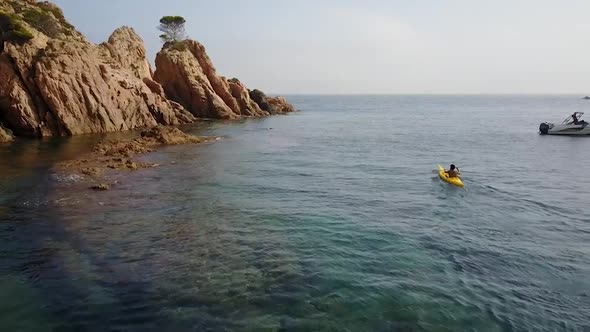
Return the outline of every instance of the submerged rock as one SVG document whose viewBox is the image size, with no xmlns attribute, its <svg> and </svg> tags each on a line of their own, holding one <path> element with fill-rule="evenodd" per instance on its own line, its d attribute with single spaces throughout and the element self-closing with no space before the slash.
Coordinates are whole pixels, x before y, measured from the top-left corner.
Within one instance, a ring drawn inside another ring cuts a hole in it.
<svg viewBox="0 0 590 332">
<path fill-rule="evenodd" d="M 88 176 L 95 176 L 99 174 L 101 170 L 97 167 L 87 167 L 81 169 L 81 173 Z"/>
<path fill-rule="evenodd" d="M 0 143 L 2 143 L 9 142 L 13 140 L 13 136 L 10 133 L 0 126 Z"/>
<path fill-rule="evenodd" d="M 158 126 L 147 130 L 141 131 L 141 140 L 135 140 L 135 142 L 140 142 L 140 144 L 151 146 L 156 145 L 172 145 L 196 143 L 202 143 L 211 139 L 207 137 L 200 137 L 184 133 L 180 129 L 171 127 Z"/>
<path fill-rule="evenodd" d="M 106 184 L 102 183 L 104 184 L 100 184 L 94 185 L 90 188 L 97 191 L 105 191 L 110 190 L 110 185 Z"/>
<path fill-rule="evenodd" d="M 116 156 L 119 157 L 130 157 L 134 155 L 139 154 L 145 153 L 154 151 L 141 142 L 134 140 L 132 141 L 108 141 L 102 142 L 96 145 L 93 149 L 93 151 L 103 156 L 107 156 L 112 157 Z"/>
<path fill-rule="evenodd" d="M 87 176 L 96 177 L 103 173 L 106 169 L 131 171 L 146 168 L 157 167 L 157 164 L 136 161 L 132 160 L 133 156 L 154 151 L 158 146 L 169 145 L 200 143 L 210 141 L 214 139 L 210 137 L 200 137 L 184 133 L 180 130 L 173 127 L 159 126 L 142 131 L 139 137 L 132 140 L 124 140 L 104 141 L 95 145 L 92 152 L 78 159 L 63 162 L 56 165 L 56 169 L 61 172 L 76 172 Z"/>
</svg>

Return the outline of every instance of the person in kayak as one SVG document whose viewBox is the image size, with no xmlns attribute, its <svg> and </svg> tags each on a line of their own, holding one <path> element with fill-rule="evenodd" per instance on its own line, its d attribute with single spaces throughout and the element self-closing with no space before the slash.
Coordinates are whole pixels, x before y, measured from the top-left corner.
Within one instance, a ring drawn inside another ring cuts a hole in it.
<svg viewBox="0 0 590 332">
<path fill-rule="evenodd" d="M 451 164 L 449 170 L 445 170 L 445 173 L 447 173 L 449 177 L 449 178 L 458 177 L 460 176 L 460 173 L 458 168 L 453 164 Z"/>
</svg>

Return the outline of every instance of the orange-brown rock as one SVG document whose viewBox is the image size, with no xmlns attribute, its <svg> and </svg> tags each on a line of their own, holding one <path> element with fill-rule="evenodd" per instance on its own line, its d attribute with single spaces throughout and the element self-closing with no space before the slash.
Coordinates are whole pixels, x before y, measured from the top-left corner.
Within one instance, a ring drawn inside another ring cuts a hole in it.
<svg viewBox="0 0 590 332">
<path fill-rule="evenodd" d="M 43 119 L 42 116 L 52 117 L 48 113 L 39 111 L 35 102 L 29 93 L 27 87 L 14 66 L 11 59 L 5 54 L 0 54 L 0 119 L 6 127 L 10 128 L 18 134 L 29 136 L 41 135 L 42 131 L 42 123 L 50 122 L 54 119 Z"/>
<path fill-rule="evenodd" d="M 142 79 L 147 78 L 151 80 L 152 76 L 152 71 L 146 56 L 146 50 L 142 40 L 131 27 L 121 27 L 113 32 L 107 43 L 100 44 L 110 53 L 110 57 L 120 65 L 120 68 L 124 68 L 129 70 L 138 78 Z"/>
<path fill-rule="evenodd" d="M 74 172 L 91 177 L 98 177 L 105 171 L 109 169 L 124 170 L 136 170 L 138 169 L 158 166 L 153 164 L 134 160 L 131 159 L 137 155 L 151 152 L 161 146 L 170 145 L 201 143 L 216 139 L 212 137 L 201 137 L 187 134 L 177 128 L 161 126 L 157 126 L 142 131 L 139 137 L 134 139 L 120 140 L 109 140 L 101 142 L 95 145 L 91 152 L 82 156 L 78 159 L 66 161 L 59 163 L 54 167 L 57 172 Z"/>
<path fill-rule="evenodd" d="M 286 101 L 285 97 L 269 97 L 265 95 L 262 91 L 256 89 L 249 92 L 250 97 L 259 105 L 261 109 L 271 114 L 281 114 L 295 111 L 294 107 Z"/>
<path fill-rule="evenodd" d="M 241 114 L 244 116 L 266 116 L 270 115 L 270 113 L 261 109 L 257 103 L 251 99 L 248 89 L 237 79 L 233 78 L 228 81 L 228 82 L 232 96 L 236 99 L 241 110 Z"/>
<path fill-rule="evenodd" d="M 188 41 L 174 45 L 166 45 L 158 54 L 156 58 L 156 70 L 153 78 L 162 85 L 167 96 L 171 99 L 181 104 L 195 116 L 204 118 L 235 119 L 239 117 L 224 101 L 215 91 L 204 70 L 197 59 L 190 50 Z"/>
<path fill-rule="evenodd" d="M 283 97 L 277 96 L 279 97 L 271 97 L 267 98 L 267 102 L 271 107 L 271 114 L 281 114 L 293 112 L 295 111 L 294 107 Z"/>
<path fill-rule="evenodd" d="M 168 98 L 179 102 L 193 114 L 198 117 L 225 119 L 234 119 L 246 116 L 266 116 L 272 112 L 261 108 L 260 104 L 253 100 L 247 88 L 237 79 L 228 80 L 218 75 L 203 45 L 193 40 L 186 40 L 178 43 L 168 43 L 158 54 L 156 58 L 156 70 L 153 78 L 162 85 Z M 291 109 L 281 103 L 287 103 L 283 98 L 280 102 L 284 111 Z"/>
<path fill-rule="evenodd" d="M 108 41 L 100 46 L 89 43 L 79 34 L 64 28 L 60 34 L 50 36 L 23 20 L 21 24 L 35 36 L 26 43 L 7 42 L 0 57 L 0 118 L 3 124 L 17 135 L 28 136 L 58 136 L 126 130 L 141 127 L 150 127 L 159 124 L 174 125 L 191 122 L 196 119 L 180 105 L 167 100 L 161 91 L 157 92 L 158 83 L 151 81 L 151 74 L 142 41 L 132 29 L 124 27 L 115 31 Z M 21 3 L 18 7 L 4 0 L 0 0 L 3 5 L 12 7 L 17 16 L 24 10 L 45 10 L 40 3 Z"/>
<path fill-rule="evenodd" d="M 206 142 L 212 139 L 209 137 L 200 137 L 184 133 L 184 132 L 177 128 L 173 128 L 161 126 L 157 126 L 141 132 L 141 138 L 135 140 L 146 146 L 171 145 L 198 143 Z"/>
</svg>

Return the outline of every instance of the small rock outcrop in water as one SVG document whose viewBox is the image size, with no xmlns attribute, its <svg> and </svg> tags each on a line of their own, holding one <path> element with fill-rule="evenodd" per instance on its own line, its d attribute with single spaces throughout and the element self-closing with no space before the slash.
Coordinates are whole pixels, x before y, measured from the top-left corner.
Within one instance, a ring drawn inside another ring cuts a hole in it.
<svg viewBox="0 0 590 332">
<path fill-rule="evenodd" d="M 74 172 L 93 177 L 100 175 L 105 169 L 132 170 L 156 166 L 152 164 L 131 160 L 130 158 L 140 154 L 151 152 L 159 146 L 184 144 L 201 143 L 210 141 L 214 138 L 208 137 L 200 137 L 187 134 L 176 128 L 172 127 L 157 126 L 153 128 L 142 131 L 140 137 L 130 140 L 103 141 L 95 145 L 92 152 L 78 159 L 60 163 L 56 165 L 57 172 Z"/>
<path fill-rule="evenodd" d="M 247 89 L 237 80 L 227 80 L 217 74 L 202 45 L 192 40 L 165 46 L 158 56 L 156 74 L 154 79 L 142 40 L 133 29 L 126 27 L 117 29 L 104 44 L 98 45 L 90 43 L 66 21 L 60 9 L 53 4 L 31 0 L 0 0 L 0 26 L 0 31 L 19 28 L 16 32 L 0 34 L 0 142 L 12 138 L 4 128 L 8 129 L 16 136 L 67 136 L 79 134 L 119 131 L 162 124 L 175 125 L 194 122 L 197 117 L 235 119 L 245 116 L 262 116 L 271 114 L 251 99 Z"/>
<path fill-rule="evenodd" d="M 590 96 L 586 96 L 583 98 L 581 99 L 590 100 Z"/>
<path fill-rule="evenodd" d="M 295 110 L 292 105 L 287 102 L 285 98 L 281 97 L 268 97 L 261 91 L 256 89 L 249 92 L 250 97 L 265 111 L 269 112 L 271 114 L 279 114 L 291 112 L 294 112 Z"/>
<path fill-rule="evenodd" d="M 192 40 L 186 40 L 182 42 L 166 44 L 156 57 L 156 71 L 153 78 L 164 87 L 167 97 L 181 104 L 197 117 L 224 119 L 234 119 L 246 116 L 265 116 L 273 113 L 274 109 L 279 113 L 294 111 L 293 107 L 283 99 L 267 98 L 261 91 L 259 95 L 254 95 L 236 78 L 228 80 L 224 77 L 218 75 L 202 44 Z"/>
<path fill-rule="evenodd" d="M 5 129 L 0 126 L 0 143 L 4 143 L 12 141 L 13 139 L 12 135 L 5 130 Z"/>
<path fill-rule="evenodd" d="M 141 137 L 130 141 L 108 141 L 99 143 L 94 147 L 93 151 L 103 156 L 112 157 L 130 157 L 135 155 L 153 151 L 153 148 L 162 145 L 174 145 L 196 143 L 201 143 L 210 139 L 206 137 L 199 137 L 187 134 L 176 128 L 159 126 L 141 132 Z"/>
<path fill-rule="evenodd" d="M 90 188 L 97 191 L 105 191 L 110 190 L 110 185 L 106 184 L 102 183 L 104 184 L 100 184 L 94 185 Z"/>
</svg>

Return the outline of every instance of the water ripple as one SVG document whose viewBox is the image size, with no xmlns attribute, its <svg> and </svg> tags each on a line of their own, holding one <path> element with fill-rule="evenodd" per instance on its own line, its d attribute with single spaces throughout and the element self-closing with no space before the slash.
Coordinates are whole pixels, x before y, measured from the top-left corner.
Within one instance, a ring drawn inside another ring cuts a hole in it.
<svg viewBox="0 0 590 332">
<path fill-rule="evenodd" d="M 121 184 L 111 191 L 95 193 L 72 177 L 54 178 L 50 172 L 6 171 L 15 176 L 0 189 L 0 290 L 14 300 L 0 304 L 0 326 L 7 330 L 26 330 L 31 326 L 44 330 L 183 331 L 219 330 L 446 331 L 583 331 L 590 329 L 589 258 L 590 215 L 586 208 L 590 175 L 588 167 L 587 140 L 548 139 L 534 134 L 537 119 L 574 102 L 565 97 L 519 97 L 376 96 L 370 97 L 293 97 L 307 111 L 297 115 L 224 124 L 212 123 L 195 129 L 199 133 L 227 138 L 211 145 L 169 147 L 141 158 L 167 166 L 112 176 Z M 437 162 L 458 163 L 464 172 L 466 190 L 442 184 L 433 172 Z M 487 135 L 481 135 L 480 126 L 457 132 L 456 121 L 486 124 Z M 539 162 L 544 155 L 551 155 L 551 162 Z"/>
</svg>

